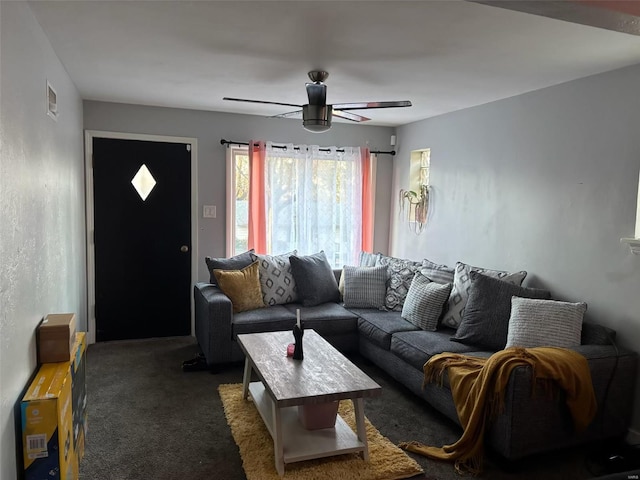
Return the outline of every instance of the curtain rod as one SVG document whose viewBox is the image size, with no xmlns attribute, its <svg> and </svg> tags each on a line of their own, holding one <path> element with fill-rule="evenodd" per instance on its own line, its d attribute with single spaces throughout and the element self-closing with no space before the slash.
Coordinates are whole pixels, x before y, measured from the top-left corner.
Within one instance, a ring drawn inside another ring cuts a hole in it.
<svg viewBox="0 0 640 480">
<path fill-rule="evenodd" d="M 221 145 L 228 145 L 232 144 L 249 146 L 249 142 L 244 142 L 230 141 L 225 139 L 221 139 L 220 142 Z M 396 153 L 395 149 L 390 151 L 370 151 L 370 153 L 375 154 L 388 154 L 394 156 Z M 286 149 L 286 145 L 272 145 L 273 148 L 277 148 Z M 330 148 L 320 148 L 319 151 L 330 151 Z M 337 149 L 336 152 L 344 152 L 344 149 Z M 295 146 L 294 149 L 299 150 L 299 146 Z"/>
</svg>

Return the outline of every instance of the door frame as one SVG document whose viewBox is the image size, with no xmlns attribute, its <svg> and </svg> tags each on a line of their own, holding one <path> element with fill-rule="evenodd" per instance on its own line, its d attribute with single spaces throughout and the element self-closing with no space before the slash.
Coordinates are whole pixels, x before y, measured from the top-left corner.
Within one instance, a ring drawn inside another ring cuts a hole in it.
<svg viewBox="0 0 640 480">
<path fill-rule="evenodd" d="M 182 143 L 190 145 L 191 161 L 191 286 L 197 282 L 198 238 L 198 222 L 197 155 L 197 138 L 118 132 L 91 130 L 85 130 L 85 179 L 86 213 L 87 290 L 87 324 L 88 328 L 87 339 L 89 344 L 95 343 L 96 331 L 95 304 L 95 281 L 94 204 L 93 169 L 93 138 L 101 138 L 119 139 L 171 143 Z M 195 336 L 195 324 L 194 301 L 193 295 L 190 295 L 190 312 L 191 336 Z"/>
</svg>

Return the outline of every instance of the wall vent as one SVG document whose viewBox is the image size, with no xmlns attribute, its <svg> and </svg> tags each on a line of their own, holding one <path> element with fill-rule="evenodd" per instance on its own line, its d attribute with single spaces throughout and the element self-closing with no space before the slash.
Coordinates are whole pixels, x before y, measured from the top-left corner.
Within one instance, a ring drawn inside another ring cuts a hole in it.
<svg viewBox="0 0 640 480">
<path fill-rule="evenodd" d="M 57 95 L 55 90 L 47 80 L 47 91 L 46 95 L 47 101 L 47 114 L 52 118 L 57 121 L 58 114 L 57 99 Z"/>
</svg>

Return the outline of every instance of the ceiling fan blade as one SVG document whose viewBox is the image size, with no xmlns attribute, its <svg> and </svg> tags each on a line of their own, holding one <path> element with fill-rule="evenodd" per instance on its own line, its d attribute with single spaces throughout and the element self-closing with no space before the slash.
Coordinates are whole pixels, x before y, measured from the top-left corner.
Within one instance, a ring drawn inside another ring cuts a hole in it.
<svg viewBox="0 0 640 480">
<path fill-rule="evenodd" d="M 305 83 L 309 102 L 310 105 L 326 105 L 326 85 L 322 83 Z"/>
<path fill-rule="evenodd" d="M 293 111 L 281 114 L 271 116 L 271 117 L 268 118 L 286 118 L 290 117 L 299 116 L 302 112 L 302 110 L 295 110 L 297 111 Z"/>
<path fill-rule="evenodd" d="M 386 101 L 384 102 L 371 102 L 349 103 L 335 104 L 333 105 L 334 109 L 343 110 L 370 109 L 379 108 L 387 108 L 408 107 L 412 106 L 411 101 Z"/>
<path fill-rule="evenodd" d="M 223 97 L 223 100 L 230 101 L 251 103 L 266 104 L 278 105 L 296 107 L 301 108 L 302 106 L 301 105 L 286 103 L 267 101 L 256 100 L 246 99 L 235 98 L 227 97 Z"/>
<path fill-rule="evenodd" d="M 332 114 L 334 116 L 349 120 L 356 122 L 362 122 L 370 120 L 371 119 L 363 116 L 362 116 L 349 112 L 337 110 L 333 110 Z"/>
</svg>

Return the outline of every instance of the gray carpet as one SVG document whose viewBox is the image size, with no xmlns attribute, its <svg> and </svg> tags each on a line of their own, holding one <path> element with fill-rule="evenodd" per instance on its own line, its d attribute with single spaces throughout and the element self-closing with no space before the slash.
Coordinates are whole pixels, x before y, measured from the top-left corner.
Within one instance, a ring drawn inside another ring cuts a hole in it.
<svg viewBox="0 0 640 480">
<path fill-rule="evenodd" d="M 85 455 L 80 470 L 80 479 L 111 480 L 143 479 L 166 480 L 245 480 L 240 457 L 224 415 L 217 388 L 220 383 L 236 383 L 242 381 L 242 364 L 230 365 L 214 375 L 206 371 L 184 373 L 181 369 L 182 362 L 193 357 L 197 351 L 195 339 L 188 337 L 96 343 L 90 346 L 87 355 L 88 435 Z M 459 429 L 379 369 L 357 356 L 351 359 L 383 387 L 383 396 L 365 401 L 365 413 L 374 425 L 393 442 L 412 440 L 434 445 L 453 443 L 460 435 Z M 477 478 L 496 479 L 586 479 L 593 476 L 587 468 L 588 449 L 576 449 L 549 455 L 539 456 L 512 465 L 488 458 L 484 474 Z M 410 453 L 425 469 L 424 480 L 451 480 L 459 478 L 451 464 L 429 460 Z"/>
</svg>

